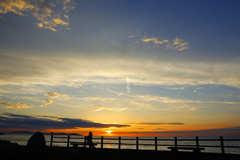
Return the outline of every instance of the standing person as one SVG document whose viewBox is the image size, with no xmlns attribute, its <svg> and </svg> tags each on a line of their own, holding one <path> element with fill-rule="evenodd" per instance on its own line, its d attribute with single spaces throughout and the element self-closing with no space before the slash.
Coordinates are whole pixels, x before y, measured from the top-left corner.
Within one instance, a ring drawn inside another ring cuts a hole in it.
<svg viewBox="0 0 240 160">
<path fill-rule="evenodd" d="M 94 148 L 94 146 L 92 140 L 92 136 L 93 136 L 92 132 L 89 132 L 89 135 L 87 137 L 87 143 L 89 146 L 89 148 Z"/>
</svg>

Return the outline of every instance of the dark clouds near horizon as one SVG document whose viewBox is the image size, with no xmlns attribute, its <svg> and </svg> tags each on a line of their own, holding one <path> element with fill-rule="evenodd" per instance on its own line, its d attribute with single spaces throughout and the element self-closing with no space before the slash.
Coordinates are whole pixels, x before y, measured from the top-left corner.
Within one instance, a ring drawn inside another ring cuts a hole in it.
<svg viewBox="0 0 240 160">
<path fill-rule="evenodd" d="M 65 129 L 84 128 L 104 128 L 115 127 L 119 128 L 124 127 L 130 127 L 130 125 L 114 124 L 106 124 L 98 123 L 82 119 L 62 118 L 50 116 L 43 116 L 35 117 L 31 116 L 14 114 L 8 113 L 3 113 L 5 114 L 0 115 L 0 128 L 5 128 L 3 129 L 9 128 L 28 129 L 28 130 L 35 129 L 41 130 L 50 129 Z"/>
</svg>

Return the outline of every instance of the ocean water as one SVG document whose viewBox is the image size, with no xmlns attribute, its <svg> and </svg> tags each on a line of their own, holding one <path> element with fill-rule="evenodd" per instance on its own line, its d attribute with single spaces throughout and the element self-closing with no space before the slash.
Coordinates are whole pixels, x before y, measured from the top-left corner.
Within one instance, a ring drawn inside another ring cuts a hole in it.
<svg viewBox="0 0 240 160">
<path fill-rule="evenodd" d="M 215 137 L 211 136 L 213 137 L 199 137 L 199 143 L 200 147 L 203 146 L 206 149 L 201 152 L 221 153 L 220 141 L 220 137 Z M 233 141 L 224 141 L 225 151 L 225 153 L 234 154 L 240 154 L 240 136 L 238 137 L 223 137 L 224 140 L 235 140 Z M 20 145 L 26 146 L 29 139 L 32 135 L 30 134 L 6 134 L 4 135 L 0 135 L 0 140 L 7 140 L 13 143 L 17 143 Z M 141 150 L 155 150 L 155 137 L 139 137 L 138 144 L 139 144 L 138 149 Z M 157 149 L 163 151 L 170 150 L 166 147 L 173 146 L 174 146 L 174 137 L 157 137 L 158 141 L 157 142 L 158 146 Z M 121 137 L 121 149 L 136 149 L 136 137 Z M 112 148 L 116 149 L 120 146 L 118 146 L 119 141 L 119 137 L 104 137 L 103 143 L 104 142 L 103 148 Z M 67 145 L 67 136 L 65 135 L 54 135 L 54 141 L 53 146 L 57 146 L 66 147 Z M 177 137 L 178 139 L 178 145 L 184 145 L 195 146 L 196 144 L 196 140 L 195 142 L 196 137 Z M 84 142 L 84 136 L 81 136 L 71 135 L 70 142 Z M 93 138 L 93 142 L 98 144 L 96 148 L 101 148 L 101 137 L 95 136 Z M 47 146 L 50 146 L 51 135 L 44 135 L 45 137 Z M 228 148 L 228 146 L 236 146 L 236 148 Z M 220 146 L 218 147 L 205 147 L 207 146 Z M 56 137 L 63 137 L 61 138 L 55 138 Z M 209 141 L 209 140 L 213 140 L 214 141 Z M 183 140 L 185 141 L 180 141 Z M 234 141 L 237 140 L 239 141 Z"/>
</svg>

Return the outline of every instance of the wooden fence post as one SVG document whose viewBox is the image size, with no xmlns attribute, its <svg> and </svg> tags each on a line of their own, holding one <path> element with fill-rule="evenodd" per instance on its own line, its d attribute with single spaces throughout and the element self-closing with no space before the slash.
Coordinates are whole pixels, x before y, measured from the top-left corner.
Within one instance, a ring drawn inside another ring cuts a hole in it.
<svg viewBox="0 0 240 160">
<path fill-rule="evenodd" d="M 174 138 L 175 142 L 175 146 L 177 149 L 177 137 Z"/>
<path fill-rule="evenodd" d="M 137 136 L 136 138 L 136 150 L 140 149 L 139 148 L 139 140 L 138 142 L 139 138 Z"/>
<path fill-rule="evenodd" d="M 222 154 L 225 154 L 224 145 L 223 138 L 224 137 L 220 136 L 220 141 Z"/>
<path fill-rule="evenodd" d="M 199 148 L 199 140 L 197 136 L 196 138 L 196 146 L 198 150 Z"/>
<path fill-rule="evenodd" d="M 157 141 L 157 137 L 155 137 L 155 151 L 157 151 L 158 150 L 157 145 L 158 145 Z"/>
<path fill-rule="evenodd" d="M 53 135 L 51 135 L 50 147 L 52 147 L 53 141 Z"/>
<path fill-rule="evenodd" d="M 86 145 L 87 141 L 86 143 L 87 139 L 87 136 L 85 136 L 84 139 L 84 148 L 86 148 Z"/>
<path fill-rule="evenodd" d="M 101 138 L 101 149 L 103 149 L 103 135 Z"/>
<path fill-rule="evenodd" d="M 70 139 L 70 135 L 68 135 L 67 140 L 67 148 L 69 148 Z"/>
<path fill-rule="evenodd" d="M 118 148 L 121 149 L 121 137 L 119 137 L 119 143 L 118 146 L 119 144 Z"/>
</svg>

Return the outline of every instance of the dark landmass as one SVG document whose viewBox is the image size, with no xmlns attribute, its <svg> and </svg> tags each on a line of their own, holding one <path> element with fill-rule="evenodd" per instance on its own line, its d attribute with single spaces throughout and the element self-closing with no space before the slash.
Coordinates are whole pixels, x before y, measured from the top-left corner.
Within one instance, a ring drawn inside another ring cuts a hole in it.
<svg viewBox="0 0 240 160">
<path fill-rule="evenodd" d="M 0 141 L 0 154 L 1 160 L 18 159 L 33 160 L 31 159 L 38 160 L 151 160 L 155 159 L 168 160 L 240 160 L 240 155 L 230 154 L 208 153 L 198 153 L 198 154 L 190 152 L 182 152 L 174 153 L 170 151 L 162 151 L 140 150 L 127 150 L 121 149 L 123 150 L 113 149 L 100 149 L 96 148 L 92 149 L 86 148 L 75 148 L 69 147 L 71 148 L 59 147 L 47 147 L 41 150 L 29 150 L 24 146 L 20 146 L 16 144 L 5 141 Z"/>
<path fill-rule="evenodd" d="M 7 134 L 34 134 L 36 132 L 24 131 L 13 131 L 15 132 L 4 133 Z"/>
<path fill-rule="evenodd" d="M 52 132 L 50 133 L 44 133 L 42 134 L 49 135 L 55 134 L 58 135 L 78 135 L 83 136 L 81 134 L 73 133 L 65 134 L 67 133 L 56 133 Z"/>
<path fill-rule="evenodd" d="M 4 133 L 7 134 L 34 134 L 37 132 L 23 131 L 13 131 L 15 132 Z M 45 135 L 53 135 L 51 134 L 60 135 L 80 135 L 82 134 L 72 133 L 69 134 L 65 133 L 55 133 L 53 132 L 47 133 L 41 132 Z"/>
<path fill-rule="evenodd" d="M 11 143 L 10 141 L 0 140 L 0 146 L 1 148 L 6 147 L 18 147 L 21 146 L 16 143 Z"/>
</svg>

